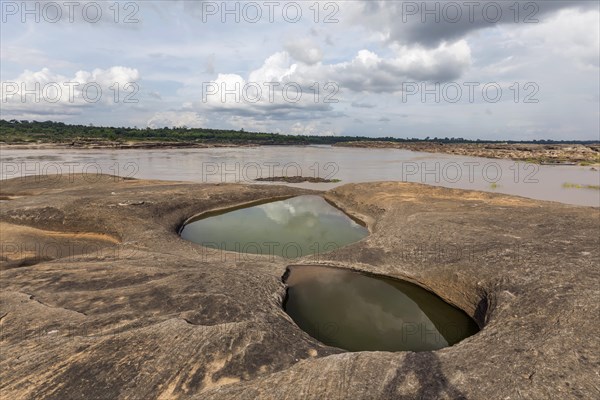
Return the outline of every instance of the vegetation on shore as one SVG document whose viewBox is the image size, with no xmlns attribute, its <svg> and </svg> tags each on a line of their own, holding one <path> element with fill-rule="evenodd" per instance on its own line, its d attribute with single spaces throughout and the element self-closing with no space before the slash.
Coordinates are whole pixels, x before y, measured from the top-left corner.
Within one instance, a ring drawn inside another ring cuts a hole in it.
<svg viewBox="0 0 600 400">
<path fill-rule="evenodd" d="M 294 135 L 259 132 L 247 132 L 243 130 L 223 130 L 203 128 L 190 128 L 184 127 L 151 129 L 151 128 L 103 127 L 79 125 L 71 125 L 60 122 L 47 121 L 43 122 L 34 121 L 0 120 L 0 142 L 15 144 L 54 143 L 78 145 L 78 144 L 95 143 L 155 142 L 179 144 L 209 144 L 254 145 L 297 145 L 320 144 L 334 144 L 344 142 L 361 142 L 365 141 L 388 142 L 457 143 L 519 143 L 552 144 L 569 143 L 590 144 L 596 142 L 590 141 L 559 141 L 545 140 L 521 142 L 505 141 L 470 140 L 462 138 L 399 138 L 387 137 L 375 138 L 359 136 L 328 136 Z"/>
<path fill-rule="evenodd" d="M 600 185 L 593 185 L 581 184 L 567 183 L 569 182 L 562 184 L 563 188 L 572 189 L 583 189 L 600 190 Z"/>
</svg>

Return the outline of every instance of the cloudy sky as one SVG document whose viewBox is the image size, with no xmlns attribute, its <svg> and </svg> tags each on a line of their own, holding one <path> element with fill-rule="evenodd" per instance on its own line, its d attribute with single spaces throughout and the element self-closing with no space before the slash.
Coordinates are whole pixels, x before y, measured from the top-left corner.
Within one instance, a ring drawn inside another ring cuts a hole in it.
<svg viewBox="0 0 600 400">
<path fill-rule="evenodd" d="M 176 126 L 226 128 L 299 134 L 416 137 L 457 137 L 491 139 L 599 139 L 600 101 L 600 6 L 598 1 L 524 1 L 426 2 L 388 1 L 258 1 L 254 2 L 172 1 L 65 1 L 2 1 L 1 47 L 2 119 L 54 120 L 97 125 L 151 127 Z"/>
</svg>

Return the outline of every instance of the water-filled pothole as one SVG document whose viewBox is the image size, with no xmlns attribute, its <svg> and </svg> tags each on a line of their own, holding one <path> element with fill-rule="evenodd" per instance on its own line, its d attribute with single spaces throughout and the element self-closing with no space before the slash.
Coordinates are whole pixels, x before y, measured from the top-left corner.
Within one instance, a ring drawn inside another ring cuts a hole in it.
<svg viewBox="0 0 600 400">
<path fill-rule="evenodd" d="M 276 255 L 289 259 L 331 251 L 362 239 L 368 235 L 368 230 L 340 210 L 330 204 L 320 196 L 306 195 L 233 210 L 226 210 L 201 216 L 186 223 L 180 233 L 182 238 L 213 249 L 255 254 Z"/>
<path fill-rule="evenodd" d="M 284 308 L 300 328 L 324 344 L 351 351 L 428 351 L 450 346 L 479 331 L 478 325 L 463 311 L 447 303 L 436 295 L 414 284 L 390 278 L 368 275 L 354 271 L 331 267 L 302 265 L 288 267 L 284 280 L 288 287 Z"/>
</svg>

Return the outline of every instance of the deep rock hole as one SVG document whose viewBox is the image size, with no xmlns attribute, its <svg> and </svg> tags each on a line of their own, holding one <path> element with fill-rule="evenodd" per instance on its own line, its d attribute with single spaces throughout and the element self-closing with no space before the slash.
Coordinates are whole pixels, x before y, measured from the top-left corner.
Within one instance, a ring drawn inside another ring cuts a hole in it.
<svg viewBox="0 0 600 400">
<path fill-rule="evenodd" d="M 287 268 L 282 280 L 287 287 L 283 308 L 301 329 L 324 344 L 350 351 L 429 351 L 451 346 L 479 331 L 477 323 L 463 311 L 449 304 L 433 293 L 413 283 L 388 277 L 371 275 L 346 269 L 320 265 L 295 265 Z M 251 205 L 205 213 L 186 221 L 180 230 L 181 238 L 200 244 L 210 252 L 226 251 L 274 256 L 292 259 L 335 250 L 365 238 L 369 232 L 365 226 L 319 196 L 299 196 L 277 201 L 256 203 Z"/>
</svg>

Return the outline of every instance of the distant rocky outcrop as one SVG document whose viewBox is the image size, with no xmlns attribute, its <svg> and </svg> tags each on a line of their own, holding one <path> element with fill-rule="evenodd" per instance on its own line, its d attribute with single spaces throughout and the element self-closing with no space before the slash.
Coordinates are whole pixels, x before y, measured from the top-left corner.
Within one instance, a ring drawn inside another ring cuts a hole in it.
<svg viewBox="0 0 600 400">
<path fill-rule="evenodd" d="M 254 181 L 261 182 L 274 182 L 297 183 L 302 183 L 306 182 L 313 183 L 336 183 L 341 181 L 338 179 L 328 179 L 317 177 L 313 177 L 293 176 L 289 177 L 285 176 L 279 177 L 272 177 L 258 178 Z"/>
<path fill-rule="evenodd" d="M 510 159 L 534 163 L 563 164 L 573 163 L 583 165 L 600 164 L 600 145 L 562 144 L 545 145 L 541 144 L 508 144 L 495 143 L 491 144 L 477 143 L 453 143 L 431 142 L 400 142 L 378 141 L 358 141 L 354 142 L 339 142 L 333 146 L 363 148 L 392 148 L 423 152 L 452 154 L 477 157 Z"/>
</svg>

